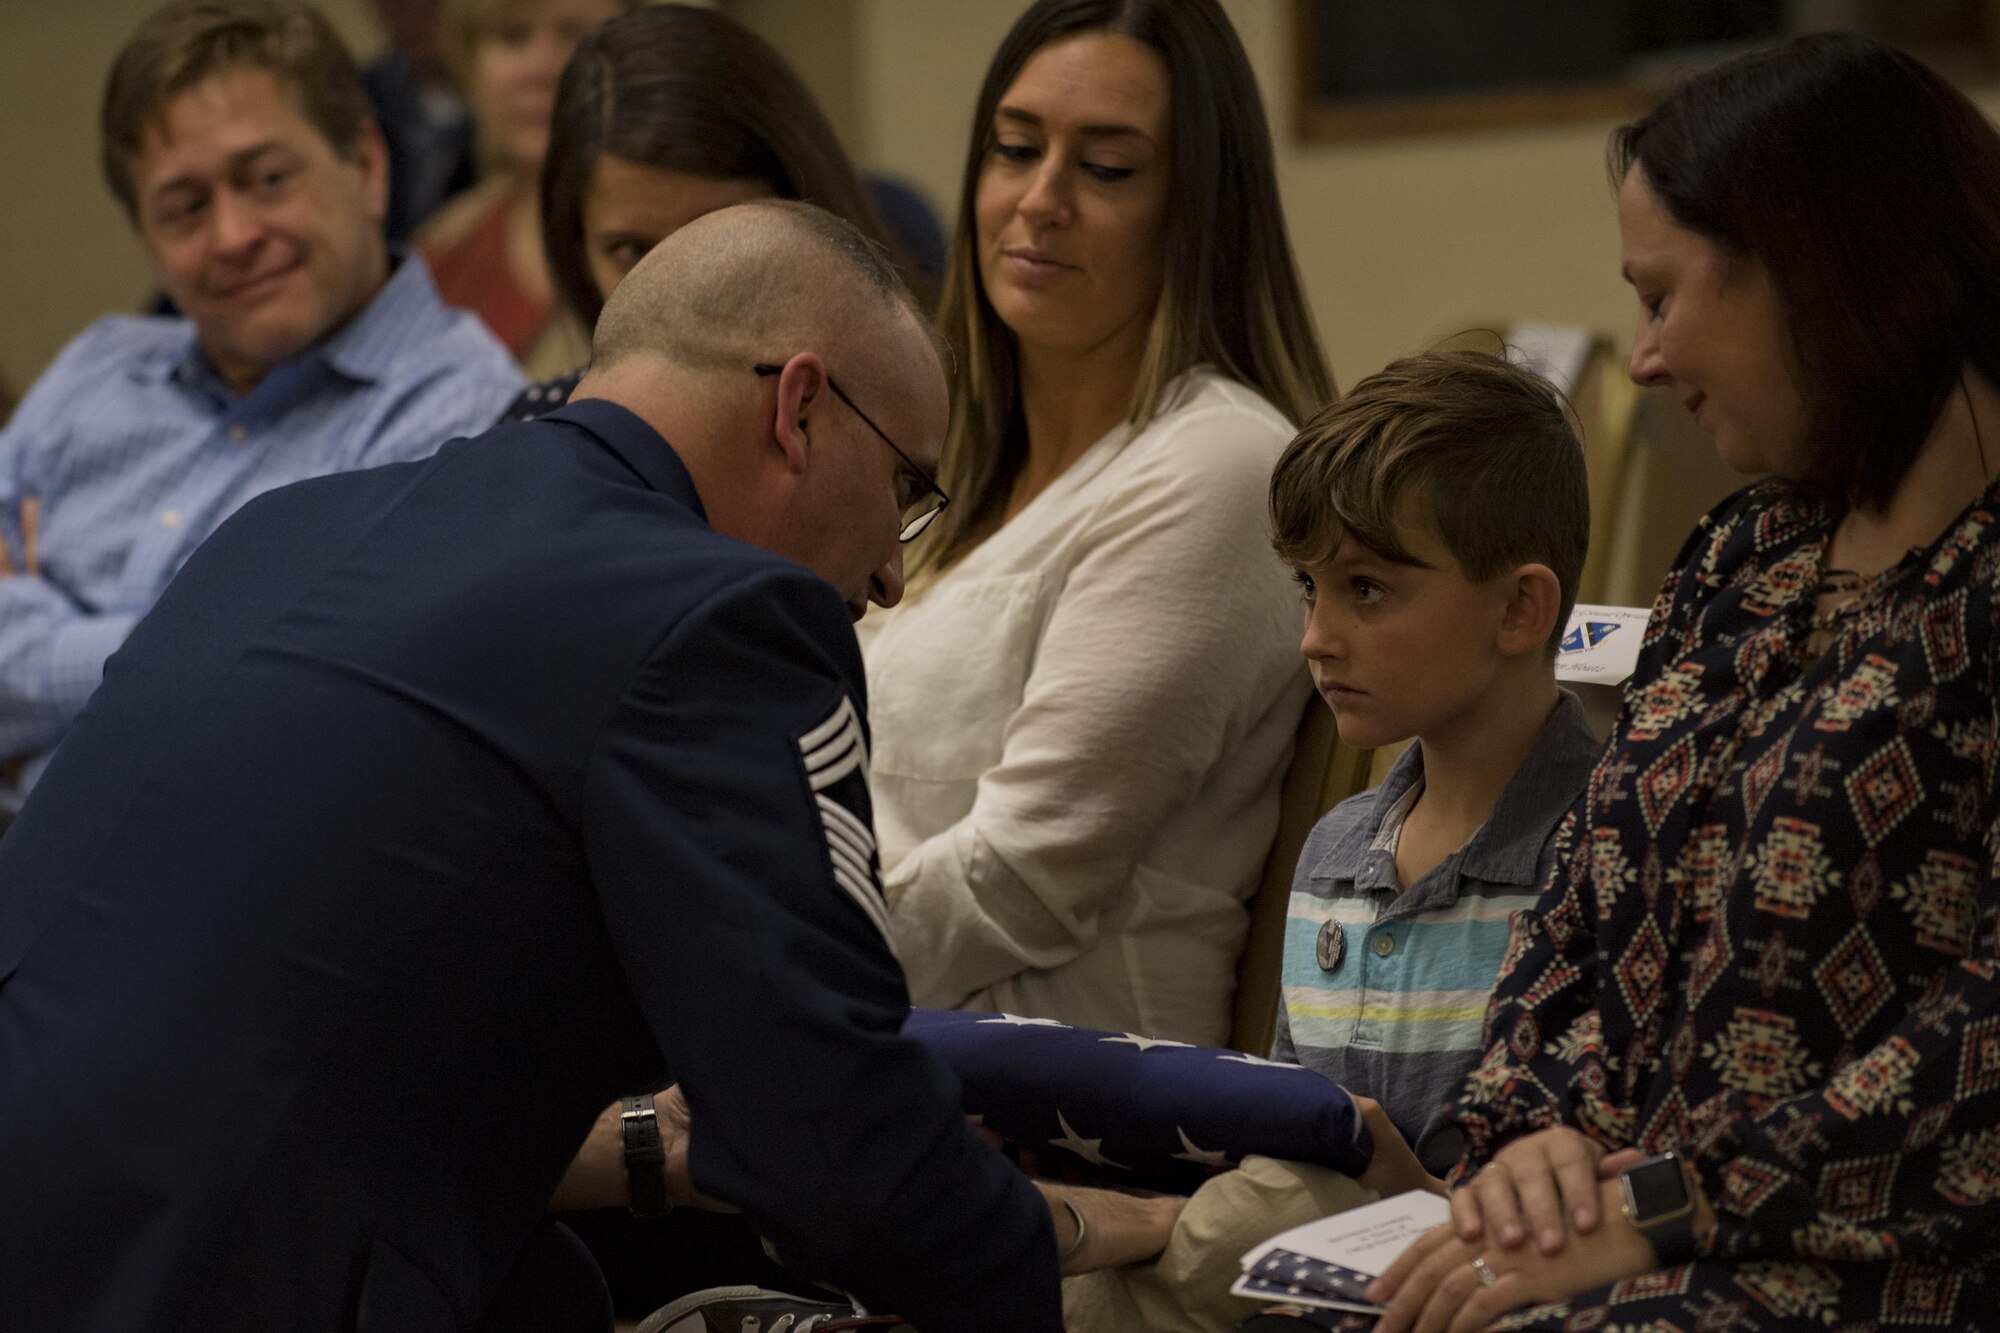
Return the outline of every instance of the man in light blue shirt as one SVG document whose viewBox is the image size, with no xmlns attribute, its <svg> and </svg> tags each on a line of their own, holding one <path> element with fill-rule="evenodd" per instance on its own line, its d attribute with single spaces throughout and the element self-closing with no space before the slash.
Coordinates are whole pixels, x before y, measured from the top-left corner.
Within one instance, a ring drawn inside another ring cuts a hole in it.
<svg viewBox="0 0 2000 1333">
<path fill-rule="evenodd" d="M 391 257 L 380 235 L 387 194 L 386 156 L 350 56 L 314 10 L 281 0 L 171 3 L 144 23 L 115 61 L 103 104 L 103 165 L 164 290 L 185 318 L 105 317 L 73 341 L 35 384 L 0 437 L 0 538 L 7 550 L 0 590 L 0 762 L 8 767 L 0 799 L 16 805 L 100 680 L 106 662 L 198 544 L 249 498 L 301 478 L 427 456 L 447 439 L 484 429 L 522 383 L 506 353 L 471 315 L 443 308 L 420 259 Z"/>
</svg>

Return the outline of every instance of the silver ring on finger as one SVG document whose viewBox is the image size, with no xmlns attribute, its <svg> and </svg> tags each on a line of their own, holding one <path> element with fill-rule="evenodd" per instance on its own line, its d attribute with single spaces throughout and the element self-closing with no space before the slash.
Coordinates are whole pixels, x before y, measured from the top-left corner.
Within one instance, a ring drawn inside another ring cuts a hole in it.
<svg viewBox="0 0 2000 1333">
<path fill-rule="evenodd" d="M 1499 1281 L 1499 1277 L 1490 1267 L 1482 1256 L 1476 1256 L 1469 1262 L 1482 1287 L 1489 1287 L 1494 1285 Z"/>
</svg>

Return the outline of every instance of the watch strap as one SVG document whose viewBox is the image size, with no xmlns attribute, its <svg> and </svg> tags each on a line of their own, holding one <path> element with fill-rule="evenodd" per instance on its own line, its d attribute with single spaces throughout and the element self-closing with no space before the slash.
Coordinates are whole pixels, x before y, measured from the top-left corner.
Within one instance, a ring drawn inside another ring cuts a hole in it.
<svg viewBox="0 0 2000 1333">
<path fill-rule="evenodd" d="M 624 1163 L 628 1178 L 631 1212 L 638 1217 L 658 1217 L 670 1211 L 664 1171 L 665 1157 L 656 1109 L 651 1094 L 622 1098 L 621 1125 Z"/>
<path fill-rule="evenodd" d="M 1640 1218 L 1633 1206 L 1633 1195 L 1629 1180 L 1626 1189 L 1626 1213 L 1636 1228 L 1651 1244 L 1662 1268 L 1688 1263 L 1698 1257 L 1699 1247 L 1694 1228 L 1693 1185 L 1689 1179 L 1684 1159 L 1677 1153 L 1669 1152 L 1637 1163 L 1625 1173 L 1628 1177 L 1639 1171 L 1669 1166 L 1680 1175 L 1685 1196 L 1690 1200 L 1689 1205 L 1669 1214 L 1656 1218 Z"/>
<path fill-rule="evenodd" d="M 1662 1268 L 1671 1267 L 1690 1262 L 1698 1256 L 1698 1248 L 1690 1215 L 1683 1215 L 1649 1224 L 1634 1223 L 1653 1247 Z"/>
</svg>

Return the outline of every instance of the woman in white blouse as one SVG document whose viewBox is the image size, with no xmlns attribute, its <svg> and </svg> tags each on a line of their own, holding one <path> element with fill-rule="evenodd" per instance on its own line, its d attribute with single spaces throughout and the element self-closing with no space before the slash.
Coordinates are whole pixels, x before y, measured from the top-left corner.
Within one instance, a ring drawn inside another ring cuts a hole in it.
<svg viewBox="0 0 2000 1333">
<path fill-rule="evenodd" d="M 1223 1040 L 1249 894 L 1276 827 L 1277 791 L 1306 699 L 1295 592 L 1266 540 L 1266 480 L 1295 423 L 1334 394 L 1285 238 L 1266 121 L 1244 50 L 1215 0 L 1041 0 L 1016 23 L 992 63 L 981 92 L 941 320 L 958 376 L 941 481 L 954 498 L 919 546 L 906 602 L 865 622 L 877 824 L 896 944 L 918 1005 L 990 1009 L 1189 1041 Z"/>
</svg>

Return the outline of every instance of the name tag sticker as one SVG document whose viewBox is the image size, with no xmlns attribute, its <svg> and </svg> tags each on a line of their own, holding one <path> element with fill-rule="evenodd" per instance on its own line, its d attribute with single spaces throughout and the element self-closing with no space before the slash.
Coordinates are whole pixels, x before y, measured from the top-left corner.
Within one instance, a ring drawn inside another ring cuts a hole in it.
<svg viewBox="0 0 2000 1333">
<path fill-rule="evenodd" d="M 1643 608 L 1579 604 L 1574 608 L 1566 632 L 1559 646 L 1555 673 L 1558 680 L 1570 683 L 1591 683 L 1615 686 L 1623 684 L 1633 673 L 1650 612 Z"/>
</svg>

